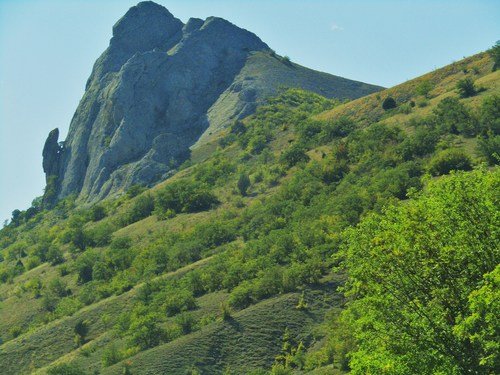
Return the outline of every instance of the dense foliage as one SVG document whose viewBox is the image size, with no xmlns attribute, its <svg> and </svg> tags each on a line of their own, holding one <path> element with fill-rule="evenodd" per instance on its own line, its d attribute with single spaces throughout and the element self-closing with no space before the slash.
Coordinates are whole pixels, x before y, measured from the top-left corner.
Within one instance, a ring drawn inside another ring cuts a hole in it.
<svg viewBox="0 0 500 375">
<path fill-rule="evenodd" d="M 391 206 L 382 213 L 368 216 L 356 228 L 348 231 L 344 265 L 350 277 L 345 290 L 350 300 L 345 318 L 352 327 L 357 346 L 352 355 L 351 366 L 354 374 L 378 373 L 397 374 L 467 374 L 492 374 L 500 364 L 498 336 L 500 327 L 498 317 L 495 313 L 500 296 L 499 289 L 493 289 L 498 282 L 500 251 L 498 246 L 500 239 L 498 227 L 500 209 L 499 204 L 500 172 L 491 173 L 484 171 L 456 174 L 431 183 L 422 194 L 415 195 L 408 203 Z"/>
</svg>

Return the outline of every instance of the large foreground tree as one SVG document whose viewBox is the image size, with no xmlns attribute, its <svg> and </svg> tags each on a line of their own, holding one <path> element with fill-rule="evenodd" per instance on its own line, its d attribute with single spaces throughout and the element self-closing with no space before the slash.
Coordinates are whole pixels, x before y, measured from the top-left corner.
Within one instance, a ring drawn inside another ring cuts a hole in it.
<svg viewBox="0 0 500 375">
<path fill-rule="evenodd" d="M 358 227 L 348 232 L 348 240 L 344 250 L 345 265 L 349 278 L 345 291 L 349 301 L 343 318 L 352 328 L 356 346 L 351 355 L 350 364 L 354 374 L 492 374 L 499 370 L 500 307 L 499 224 L 500 174 L 498 170 L 492 171 L 480 170 L 453 174 L 430 182 L 425 190 L 411 199 L 389 208 L 382 214 L 375 214 L 365 218 Z"/>
</svg>

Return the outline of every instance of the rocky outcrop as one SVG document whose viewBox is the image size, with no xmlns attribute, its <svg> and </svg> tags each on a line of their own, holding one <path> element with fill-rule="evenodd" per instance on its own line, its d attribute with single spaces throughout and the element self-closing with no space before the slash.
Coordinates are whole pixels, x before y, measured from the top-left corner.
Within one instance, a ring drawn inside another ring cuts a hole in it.
<svg viewBox="0 0 500 375">
<path fill-rule="evenodd" d="M 184 25 L 163 7 L 152 2 L 143 2 L 132 8 L 115 24 L 110 45 L 96 62 L 87 84 L 85 93 L 72 120 L 63 151 L 54 152 L 58 133 L 50 134 L 44 149 L 44 170 L 47 176 L 58 175 L 54 188 L 56 200 L 76 193 L 81 200 L 94 201 L 124 190 L 134 184 L 150 185 L 164 179 L 172 170 L 189 156 L 190 147 L 204 141 L 203 133 L 220 130 L 235 119 L 252 113 L 259 102 L 282 86 L 304 87 L 330 97 L 353 98 L 378 90 L 377 87 L 309 70 L 294 64 L 285 64 L 275 57 L 267 45 L 251 32 L 240 28 L 221 18 L 191 19 Z"/>
<path fill-rule="evenodd" d="M 59 129 L 57 128 L 50 132 L 45 142 L 42 154 L 43 160 L 43 170 L 47 177 L 50 176 L 58 175 L 59 169 L 59 163 L 63 147 L 58 144 L 59 133 Z"/>
</svg>

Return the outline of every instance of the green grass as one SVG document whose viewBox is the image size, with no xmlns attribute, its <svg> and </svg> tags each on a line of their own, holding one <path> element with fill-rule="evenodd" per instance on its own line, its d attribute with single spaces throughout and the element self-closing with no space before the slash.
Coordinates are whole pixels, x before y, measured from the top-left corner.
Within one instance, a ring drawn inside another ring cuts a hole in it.
<svg viewBox="0 0 500 375">
<path fill-rule="evenodd" d="M 335 291 L 338 284 L 327 283 L 320 286 L 306 289 L 306 298 L 309 308 L 305 310 L 295 308 L 301 293 L 291 293 L 269 299 L 236 313 L 227 321 L 218 321 L 196 332 L 155 348 L 138 354 L 130 359 L 132 373 L 137 374 L 169 373 L 180 374 L 193 367 L 198 368 L 205 374 L 218 374 L 229 368 L 232 374 L 244 374 L 253 369 L 272 366 L 274 357 L 280 353 L 283 335 L 287 327 L 297 343 L 301 340 L 310 344 L 315 339 L 311 334 L 312 326 L 322 320 L 324 313 L 334 306 L 340 306 L 341 298 Z M 120 374 L 124 364 L 118 364 L 104 370 L 102 374 Z"/>
</svg>

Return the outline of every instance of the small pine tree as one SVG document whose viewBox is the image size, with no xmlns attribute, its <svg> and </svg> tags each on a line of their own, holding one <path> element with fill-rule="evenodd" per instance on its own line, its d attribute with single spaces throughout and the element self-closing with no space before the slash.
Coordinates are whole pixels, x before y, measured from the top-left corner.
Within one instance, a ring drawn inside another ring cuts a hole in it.
<svg viewBox="0 0 500 375">
<path fill-rule="evenodd" d="M 76 324 L 74 330 L 75 336 L 74 340 L 76 345 L 79 346 L 83 345 L 85 343 L 85 339 L 88 333 L 88 323 L 85 321 L 79 320 Z"/>
<path fill-rule="evenodd" d="M 467 98 L 476 95 L 477 91 L 477 90 L 472 79 L 470 78 L 466 78 L 459 81 L 456 86 L 458 92 L 460 97 L 463 98 Z"/>
<path fill-rule="evenodd" d="M 247 191 L 250 186 L 251 183 L 249 177 L 246 173 L 241 173 L 238 180 L 237 185 L 239 191 L 242 196 L 246 196 L 247 195 Z"/>
</svg>

